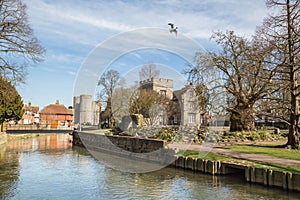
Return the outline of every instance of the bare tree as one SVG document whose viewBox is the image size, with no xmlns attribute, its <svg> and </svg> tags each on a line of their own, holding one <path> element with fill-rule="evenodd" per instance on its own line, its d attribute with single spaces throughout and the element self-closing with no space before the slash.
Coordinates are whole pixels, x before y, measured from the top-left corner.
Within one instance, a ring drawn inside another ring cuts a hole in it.
<svg viewBox="0 0 300 200">
<path fill-rule="evenodd" d="M 99 82 L 98 80 L 98 85 L 102 87 L 101 94 L 101 98 L 105 101 L 106 101 L 110 98 L 112 98 L 114 90 L 117 87 L 119 79 L 120 79 L 120 75 L 118 71 L 114 70 L 110 70 L 106 72 L 101 76 Z"/>
<path fill-rule="evenodd" d="M 112 98 L 112 109 L 113 115 L 116 121 L 120 123 L 121 122 L 123 117 L 129 115 L 130 99 L 131 97 L 137 89 L 137 86 L 134 86 L 127 88 L 123 86 L 118 86 L 115 90 L 113 95 Z"/>
<path fill-rule="evenodd" d="M 238 36 L 231 30 L 226 33 L 217 32 L 212 36 L 221 49 L 220 52 L 210 52 L 208 57 L 202 53 L 197 53 L 195 59 L 196 65 L 186 71 L 189 75 L 190 81 L 203 84 L 209 86 L 210 96 L 220 96 L 227 100 L 226 110 L 230 113 L 230 131 L 252 130 L 255 129 L 254 122 L 254 118 L 255 110 L 254 106 L 257 101 L 266 97 L 270 91 L 271 84 L 275 69 L 272 65 L 269 65 L 269 47 L 254 38 L 251 42 L 242 37 Z M 225 106 L 219 103 L 220 107 Z M 276 89 L 271 90 L 276 92 Z M 206 61 L 211 60 L 212 62 Z"/>
<path fill-rule="evenodd" d="M 1 0 L 0 3 L 0 76 L 4 76 L 14 82 L 24 82 L 24 77 L 26 73 L 24 68 L 28 65 L 29 61 L 40 62 L 45 51 L 41 46 L 37 38 L 33 35 L 33 31 L 29 25 L 26 12 L 26 7 L 24 3 L 20 0 Z"/>
<path fill-rule="evenodd" d="M 158 78 L 160 74 L 160 72 L 157 68 L 156 70 L 156 65 L 152 63 L 147 63 L 149 64 L 144 65 L 139 73 L 140 77 L 140 80 L 145 80 L 153 78 Z"/>
<path fill-rule="evenodd" d="M 99 95 L 99 99 L 103 99 L 101 100 L 106 104 L 106 108 L 104 112 L 107 120 L 108 120 L 109 126 L 112 126 L 114 122 L 113 118 L 112 117 L 112 99 L 114 91 L 118 84 L 118 82 L 120 79 L 120 73 L 115 70 L 109 70 L 102 75 L 98 83 L 98 85 L 102 88 Z"/>
<path fill-rule="evenodd" d="M 289 145 L 293 148 L 299 148 L 300 140 L 299 111 L 299 107 L 300 93 L 299 86 L 300 52 L 300 0 L 267 0 L 267 6 L 272 7 L 279 8 L 280 12 L 276 15 L 271 16 L 265 20 L 262 26 L 258 29 L 257 34 L 266 43 L 268 43 L 273 46 L 273 64 L 278 66 L 277 77 L 282 89 L 271 98 L 277 100 L 275 110 L 283 116 L 282 120 L 286 122 L 289 126 L 288 140 L 287 145 Z"/>
</svg>

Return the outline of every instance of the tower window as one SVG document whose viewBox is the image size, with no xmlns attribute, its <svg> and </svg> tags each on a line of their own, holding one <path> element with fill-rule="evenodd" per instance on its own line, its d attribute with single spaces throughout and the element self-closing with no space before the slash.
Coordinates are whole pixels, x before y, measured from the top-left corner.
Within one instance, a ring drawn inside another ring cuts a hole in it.
<svg viewBox="0 0 300 200">
<path fill-rule="evenodd" d="M 161 96 L 166 97 L 166 90 L 160 90 L 160 92 Z"/>
</svg>

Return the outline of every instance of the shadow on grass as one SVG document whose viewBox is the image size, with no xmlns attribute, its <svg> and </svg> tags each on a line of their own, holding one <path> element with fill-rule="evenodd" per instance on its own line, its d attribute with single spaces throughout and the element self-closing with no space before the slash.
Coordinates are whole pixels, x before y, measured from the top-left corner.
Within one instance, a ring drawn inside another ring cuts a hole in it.
<svg viewBox="0 0 300 200">
<path fill-rule="evenodd" d="M 249 146 L 258 147 L 271 148 L 284 149 L 288 146 L 286 144 L 280 145 L 263 145 L 255 144 L 251 144 Z M 247 146 L 246 144 L 245 146 Z"/>
</svg>

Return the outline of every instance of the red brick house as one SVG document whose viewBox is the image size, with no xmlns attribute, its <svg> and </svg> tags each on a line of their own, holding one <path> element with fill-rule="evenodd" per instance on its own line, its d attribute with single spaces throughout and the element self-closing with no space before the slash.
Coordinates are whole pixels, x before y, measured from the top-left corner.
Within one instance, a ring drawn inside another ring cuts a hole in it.
<svg viewBox="0 0 300 200">
<path fill-rule="evenodd" d="M 43 108 L 40 112 L 40 126 L 43 128 L 51 128 L 58 129 L 71 128 L 73 124 L 74 117 L 73 116 L 73 109 L 70 109 L 66 108 L 63 104 L 59 104 L 59 102 L 58 100 L 55 104 L 51 104 Z"/>
</svg>

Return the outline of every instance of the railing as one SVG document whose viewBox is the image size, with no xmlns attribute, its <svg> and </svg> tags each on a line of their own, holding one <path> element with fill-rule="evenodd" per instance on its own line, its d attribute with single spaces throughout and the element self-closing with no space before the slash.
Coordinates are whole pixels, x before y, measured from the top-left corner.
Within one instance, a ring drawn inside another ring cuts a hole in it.
<svg viewBox="0 0 300 200">
<path fill-rule="evenodd" d="M 58 130 L 56 129 L 61 130 L 73 130 L 74 128 L 73 126 L 67 127 L 59 126 L 56 128 L 50 128 L 50 126 L 44 125 L 7 125 L 6 130 Z"/>
</svg>

